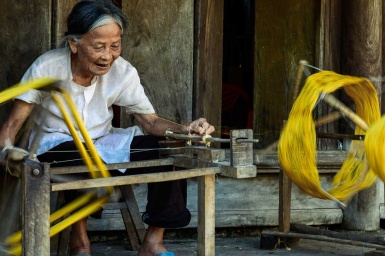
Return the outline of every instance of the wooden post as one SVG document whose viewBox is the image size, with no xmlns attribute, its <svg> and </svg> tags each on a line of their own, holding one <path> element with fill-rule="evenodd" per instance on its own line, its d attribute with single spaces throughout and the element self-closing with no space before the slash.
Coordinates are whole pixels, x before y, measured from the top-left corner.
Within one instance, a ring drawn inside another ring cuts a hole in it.
<svg viewBox="0 0 385 256">
<path fill-rule="evenodd" d="M 220 128 L 221 118 L 221 107 L 222 74 L 223 34 L 223 26 L 224 4 L 224 0 L 196 0 L 195 3 L 195 24 L 194 69 L 194 88 L 195 92 L 193 102 L 193 117 L 197 118 L 203 116 L 207 118 L 210 123 L 216 124 L 216 128 Z M 215 108 L 212 106 L 218 106 Z"/>
<path fill-rule="evenodd" d="M 289 232 L 290 230 L 290 225 L 291 197 L 291 193 L 292 183 L 291 181 L 281 168 L 279 174 L 279 231 L 284 232 Z"/>
<path fill-rule="evenodd" d="M 279 231 L 284 232 L 289 232 L 290 230 L 290 224 L 291 198 L 291 193 L 292 183 L 288 176 L 287 176 L 282 168 L 280 168 L 279 175 L 279 227 Z M 287 120 L 284 120 L 282 125 L 282 129 L 285 127 Z"/>
<path fill-rule="evenodd" d="M 382 1 L 378 0 L 358 0 L 354 1 L 344 0 L 342 3 L 342 35 L 344 39 L 342 43 L 341 73 L 355 76 L 372 77 L 380 77 L 382 73 L 382 60 L 381 56 L 382 42 L 382 35 L 381 31 L 382 21 Z M 345 229 L 360 230 L 376 230 L 380 228 L 380 221 L 379 208 L 381 202 L 383 202 L 383 183 L 376 182 L 373 186 L 358 193 L 349 204 L 344 213 L 343 225 Z"/>
<path fill-rule="evenodd" d="M 215 175 L 207 175 L 198 177 L 198 252 L 197 256 L 211 256 L 215 255 Z"/>
<path fill-rule="evenodd" d="M 139 248 L 138 244 L 133 243 L 134 239 L 131 238 L 137 236 L 139 244 L 143 242 L 146 230 L 144 223 L 142 221 L 139 208 L 136 200 L 132 185 L 126 185 L 120 187 L 124 200 L 126 204 L 126 209 L 122 210 L 122 215 L 124 220 L 129 237 L 131 240 L 131 244 L 134 250 Z M 134 232 L 130 232 L 129 219 L 132 221 L 133 227 Z"/>
<path fill-rule="evenodd" d="M 50 205 L 50 189 L 49 168 L 49 164 L 43 164 L 27 160 L 24 164 L 24 170 L 22 173 L 22 233 L 23 255 L 32 255 L 46 256 L 50 255 Z"/>
</svg>

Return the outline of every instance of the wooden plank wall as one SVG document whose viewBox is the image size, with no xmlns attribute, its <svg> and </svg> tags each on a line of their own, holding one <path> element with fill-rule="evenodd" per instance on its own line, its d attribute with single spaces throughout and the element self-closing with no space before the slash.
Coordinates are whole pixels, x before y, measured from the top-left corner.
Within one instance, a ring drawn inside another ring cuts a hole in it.
<svg viewBox="0 0 385 256">
<path fill-rule="evenodd" d="M 319 6 L 319 1 L 297 0 L 278 1 L 261 0 L 255 2 L 255 40 L 254 63 L 254 130 L 261 138 L 258 146 L 262 147 L 277 139 L 282 125 L 282 121 L 287 118 L 290 110 L 298 64 L 300 60 L 306 60 L 311 64 L 315 65 L 316 31 L 316 19 L 318 18 Z"/>
<path fill-rule="evenodd" d="M 0 90 L 7 88 L 19 82 L 25 71 L 38 56 L 49 49 L 51 44 L 51 0 L 27 0 L 25 1 L 1 1 L 0 16 L 0 48 L 1 46 L 0 56 L 1 60 L 0 65 Z M 10 104 L 1 106 L 0 117 L 0 122 L 6 118 Z"/>
<path fill-rule="evenodd" d="M 122 1 L 122 9 L 128 16 L 130 21 L 128 29 L 124 33 L 124 47 L 122 56 L 129 60 L 138 70 L 145 88 L 149 96 L 160 116 L 182 123 L 189 121 L 195 116 L 206 116 L 215 125 L 220 125 L 220 107 L 213 110 L 209 107 L 215 103 L 219 107 L 221 101 L 221 42 L 222 38 L 221 29 L 221 20 L 223 13 L 223 1 L 215 1 L 215 8 L 209 8 L 210 12 L 202 14 L 207 15 L 202 18 L 211 17 L 212 22 L 206 24 L 203 20 L 199 26 L 201 38 L 206 38 L 207 46 L 201 45 L 199 59 L 201 64 L 198 68 L 196 87 L 198 91 L 195 98 L 195 107 L 193 115 L 193 90 L 194 26 L 194 0 L 173 1 L 137 0 Z M 3 32 L 0 42 L 3 50 L 0 76 L 1 90 L 19 81 L 22 75 L 31 63 L 42 53 L 58 46 L 66 29 L 66 18 L 71 8 L 78 0 L 49 1 L 45 0 L 21 2 L 20 3 L 5 1 L 3 5 L 0 25 Z M 195 1 L 203 13 L 209 5 L 213 7 L 212 1 Z M 128 115 L 123 115 L 122 124 L 127 125 L 131 123 Z M 0 120 L 5 118 L 6 111 L 0 111 Z M 212 38 L 213 29 L 219 29 Z M 11 44 L 9 38 L 17 42 Z M 214 61 L 213 65 L 206 61 Z"/>
<path fill-rule="evenodd" d="M 72 8 L 79 0 L 54 0 L 53 3 L 53 8 L 52 15 L 53 19 L 52 34 L 53 48 L 56 47 L 60 47 L 60 43 L 61 43 L 64 36 L 64 34 L 67 30 L 67 18 Z"/>
<path fill-rule="evenodd" d="M 128 60 L 138 70 L 141 81 L 150 100 L 153 104 L 159 116 L 181 123 L 191 120 L 192 116 L 193 61 L 194 5 L 194 0 L 174 0 L 170 1 L 160 0 L 126 0 L 122 2 L 122 9 L 127 14 L 129 21 L 128 29 L 124 32 L 122 56 Z M 130 122 L 130 118 L 127 114 L 123 113 L 121 119 L 123 126 L 127 126 Z"/>
<path fill-rule="evenodd" d="M 341 41 L 341 1 L 325 0 L 320 1 L 320 10 L 317 25 L 317 27 L 316 61 L 315 62 L 316 66 L 323 70 L 328 70 L 340 73 Z M 336 150 L 338 146 L 336 139 L 319 139 L 317 141 L 319 150 Z M 338 133 L 338 120 L 321 126 L 317 128 L 317 132 L 332 133 Z M 334 110 L 327 104 L 322 104 L 322 103 L 317 106 L 316 112 L 318 117 L 325 116 Z"/>
<path fill-rule="evenodd" d="M 216 227 L 273 226 L 278 226 L 278 199 L 279 191 L 277 174 L 258 174 L 258 177 L 247 179 L 236 179 L 218 176 L 216 182 Z M 291 221 L 309 225 L 329 225 L 341 223 L 343 214 L 341 209 L 331 200 L 324 200 L 311 197 L 303 193 L 297 186 L 293 185 L 292 194 L 292 200 Z M 99 220 L 89 218 L 88 225 L 88 231 L 113 230 L 124 230 L 121 214 L 118 210 L 105 210 L 103 213 L 103 218 Z M 188 194 L 187 205 L 192 214 L 192 219 L 188 227 L 193 228 L 197 227 L 197 183 L 196 179 L 188 179 Z M 141 213 L 145 210 L 146 200 L 146 184 L 134 185 L 134 189 Z M 330 186 L 331 174 L 323 174 L 320 178 L 323 188 Z"/>
</svg>

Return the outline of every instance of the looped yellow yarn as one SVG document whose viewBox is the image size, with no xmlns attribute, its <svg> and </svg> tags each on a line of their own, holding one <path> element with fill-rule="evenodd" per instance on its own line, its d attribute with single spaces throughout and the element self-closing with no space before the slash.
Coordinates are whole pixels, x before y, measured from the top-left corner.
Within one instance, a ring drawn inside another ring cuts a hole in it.
<svg viewBox="0 0 385 256">
<path fill-rule="evenodd" d="M 281 134 L 278 146 L 278 156 L 281 166 L 290 179 L 300 188 L 306 193 L 314 197 L 325 199 L 334 199 L 343 200 L 353 195 L 364 188 L 371 186 L 376 179 L 376 175 L 367 165 L 364 146 L 364 141 L 353 141 L 341 168 L 335 176 L 332 183 L 333 187 L 326 192 L 321 186 L 317 169 L 316 138 L 316 133 L 313 115 L 313 110 L 319 98 L 322 93 L 331 93 L 341 88 L 351 97 L 355 104 L 356 114 L 360 117 L 370 126 L 375 122 L 380 119 L 380 112 L 378 98 L 376 91 L 372 83 L 368 79 L 342 75 L 329 71 L 322 71 L 308 77 L 303 89 L 294 104 L 286 124 Z M 356 125 L 355 134 L 365 134 L 365 131 Z"/>
<path fill-rule="evenodd" d="M 384 162 L 385 152 L 385 148 L 384 144 L 385 140 L 385 115 L 380 120 L 374 123 L 367 132 L 364 140 L 366 155 L 367 160 L 369 165 L 377 176 L 385 183 L 385 167 Z"/>
</svg>

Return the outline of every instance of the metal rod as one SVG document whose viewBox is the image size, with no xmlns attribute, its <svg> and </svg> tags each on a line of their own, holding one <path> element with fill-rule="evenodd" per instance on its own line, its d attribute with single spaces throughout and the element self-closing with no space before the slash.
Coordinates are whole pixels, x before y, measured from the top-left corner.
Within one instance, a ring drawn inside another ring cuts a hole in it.
<svg viewBox="0 0 385 256">
<path fill-rule="evenodd" d="M 330 94 L 322 93 L 321 95 L 321 99 L 326 102 L 333 107 L 337 109 L 347 116 L 348 117 L 358 126 L 365 131 L 367 131 L 369 127 L 367 123 L 360 117 L 346 106 L 332 95 Z"/>
<path fill-rule="evenodd" d="M 187 140 L 198 141 L 202 141 L 202 136 L 196 135 L 188 135 L 171 133 L 169 134 L 167 134 L 164 136 L 176 139 Z M 218 138 L 213 137 L 209 137 L 205 139 L 211 142 L 226 143 L 230 143 L 230 139 Z M 235 140 L 239 143 L 257 143 L 260 141 L 256 139 L 239 138 Z"/>
<path fill-rule="evenodd" d="M 257 139 L 247 139 L 240 138 L 236 139 L 236 142 L 241 143 L 257 143 L 260 141 Z"/>
</svg>

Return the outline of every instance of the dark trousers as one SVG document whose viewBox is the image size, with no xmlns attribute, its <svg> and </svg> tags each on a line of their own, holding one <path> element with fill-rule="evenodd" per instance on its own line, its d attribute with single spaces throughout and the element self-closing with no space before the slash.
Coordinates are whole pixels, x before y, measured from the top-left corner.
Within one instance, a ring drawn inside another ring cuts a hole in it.
<svg viewBox="0 0 385 256">
<path fill-rule="evenodd" d="M 187 198 L 187 180 L 177 180 L 175 181 L 157 182 L 148 184 L 146 211 L 143 213 L 142 218 L 145 223 L 151 226 L 166 228 L 175 228 L 187 226 L 190 222 L 191 216 L 190 211 L 186 208 Z M 51 163 L 50 167 L 69 166 L 84 165 L 73 141 L 69 141 L 61 144 L 55 147 L 48 152 L 38 156 L 39 161 Z M 159 148 L 158 142 L 165 138 L 145 135 L 143 136 L 135 136 L 131 145 L 131 149 L 153 149 L 136 152 L 131 151 L 130 158 L 131 161 L 137 161 L 155 159 L 159 159 L 159 151 L 154 149 Z M 125 173 L 122 173 L 117 170 L 110 170 L 111 176 L 117 176 L 139 174 L 172 171 L 172 166 L 161 166 L 159 167 L 151 167 L 131 169 L 127 169 Z M 71 191 L 65 191 L 65 197 L 67 202 L 71 201 L 79 195 L 79 191 Z M 83 173 L 78 178 L 85 178 Z"/>
</svg>

